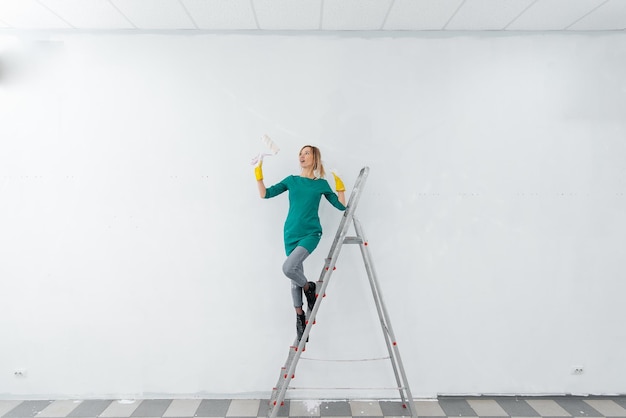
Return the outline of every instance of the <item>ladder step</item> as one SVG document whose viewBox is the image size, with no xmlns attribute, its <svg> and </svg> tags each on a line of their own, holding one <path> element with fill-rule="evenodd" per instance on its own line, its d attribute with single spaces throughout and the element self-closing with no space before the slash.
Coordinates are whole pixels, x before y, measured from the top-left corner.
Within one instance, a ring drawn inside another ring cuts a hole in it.
<svg viewBox="0 0 626 418">
<path fill-rule="evenodd" d="M 359 237 L 345 237 L 343 242 L 345 243 L 343 244 L 363 244 L 363 239 Z"/>
</svg>

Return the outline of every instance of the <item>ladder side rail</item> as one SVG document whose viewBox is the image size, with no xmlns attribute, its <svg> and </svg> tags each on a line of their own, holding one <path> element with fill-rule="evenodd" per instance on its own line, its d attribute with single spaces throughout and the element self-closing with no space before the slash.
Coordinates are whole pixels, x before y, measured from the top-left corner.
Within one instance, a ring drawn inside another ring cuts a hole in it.
<svg viewBox="0 0 626 418">
<path fill-rule="evenodd" d="M 367 272 L 374 289 L 375 286 L 376 292 L 375 299 L 379 299 L 381 310 L 378 312 L 383 314 L 386 330 L 391 338 L 393 347 L 394 356 L 397 361 L 397 365 L 404 384 L 403 386 L 407 394 L 408 398 L 407 406 L 411 412 L 412 416 L 417 417 L 417 415 L 405 370 L 403 365 L 394 332 L 390 321 L 388 312 L 383 301 L 382 295 L 374 266 L 371 260 L 368 246 L 364 245 L 367 241 L 360 223 L 357 218 L 353 218 L 354 227 L 357 232 L 357 235 L 363 239 L 364 244 L 359 246 L 362 250 Z"/>
<path fill-rule="evenodd" d="M 371 256 L 367 250 L 367 242 L 364 236 L 360 235 L 358 229 L 357 231 L 357 236 L 361 241 L 360 249 L 369 281 L 371 289 L 384 337 L 397 385 L 403 404 L 407 403 L 403 390 L 405 384 L 402 382 L 397 362 L 393 348 L 393 339 L 389 332 L 389 328 L 388 328 L 381 304 L 383 304 L 379 290 L 373 277 L 373 272 L 371 268 L 372 263 Z M 358 219 L 354 216 L 353 220 L 355 225 L 355 230 L 357 227 Z"/>
<path fill-rule="evenodd" d="M 353 188 L 348 202 L 327 259 L 319 279 L 322 283 L 322 287 L 318 292 L 318 297 L 312 311 L 309 315 L 308 322 L 301 339 L 296 348 L 293 357 L 290 354 L 284 368 L 287 375 L 280 374 L 276 398 L 273 403 L 270 398 L 270 418 L 276 418 L 280 406 L 283 402 L 290 382 L 295 373 L 296 367 L 310 332 L 322 299 L 327 287 L 348 230 L 355 211 L 359 201 L 362 189 L 369 173 L 369 167 L 362 168 Z"/>
</svg>

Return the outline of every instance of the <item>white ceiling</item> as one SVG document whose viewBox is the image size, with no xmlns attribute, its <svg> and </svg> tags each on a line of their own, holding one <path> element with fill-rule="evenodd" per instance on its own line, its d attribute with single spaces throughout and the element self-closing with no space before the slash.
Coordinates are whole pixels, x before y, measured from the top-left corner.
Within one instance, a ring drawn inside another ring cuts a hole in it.
<svg viewBox="0 0 626 418">
<path fill-rule="evenodd" d="M 0 0 L 0 33 L 27 30 L 62 30 L 153 31 L 158 30 L 225 31 L 240 30 L 347 31 L 472 31 L 485 30 L 508 31 L 597 31 L 626 29 L 626 0 Z"/>
</svg>

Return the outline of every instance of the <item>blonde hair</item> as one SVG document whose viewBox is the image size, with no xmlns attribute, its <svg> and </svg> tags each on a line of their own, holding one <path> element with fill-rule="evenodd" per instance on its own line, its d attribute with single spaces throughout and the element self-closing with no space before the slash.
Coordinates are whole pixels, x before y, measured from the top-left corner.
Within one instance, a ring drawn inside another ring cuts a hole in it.
<svg viewBox="0 0 626 418">
<path fill-rule="evenodd" d="M 301 148 L 300 152 L 307 147 L 311 149 L 313 154 L 314 168 L 313 166 L 314 173 L 316 177 L 321 178 L 325 177 L 325 170 L 322 161 L 321 155 L 321 151 L 317 147 L 310 145 L 306 145 Z"/>
</svg>

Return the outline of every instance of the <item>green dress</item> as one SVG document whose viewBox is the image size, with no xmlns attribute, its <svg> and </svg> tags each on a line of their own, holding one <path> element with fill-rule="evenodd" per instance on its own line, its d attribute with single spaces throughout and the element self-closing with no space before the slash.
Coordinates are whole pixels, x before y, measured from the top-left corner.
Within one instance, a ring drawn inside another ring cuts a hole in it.
<svg viewBox="0 0 626 418">
<path fill-rule="evenodd" d="M 284 226 L 284 243 L 287 256 L 299 245 L 305 248 L 311 254 L 321 240 L 322 230 L 318 213 L 322 194 L 335 207 L 340 210 L 347 209 L 339 200 L 326 180 L 321 178 L 314 179 L 293 175 L 266 189 L 265 198 L 271 198 L 289 190 L 289 211 Z"/>
</svg>

